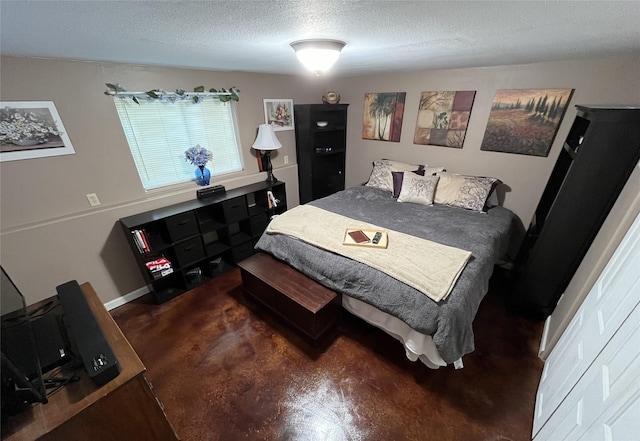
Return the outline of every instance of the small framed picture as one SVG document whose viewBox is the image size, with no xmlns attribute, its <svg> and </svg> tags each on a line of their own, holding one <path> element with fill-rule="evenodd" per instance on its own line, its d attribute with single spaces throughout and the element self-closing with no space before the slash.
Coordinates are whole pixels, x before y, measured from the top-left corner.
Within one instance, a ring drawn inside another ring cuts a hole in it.
<svg viewBox="0 0 640 441">
<path fill-rule="evenodd" d="M 52 101 L 36 102 L 14 102 L 0 101 L 0 162 L 35 158 L 74 154 L 75 152 L 55 106 Z"/>
<path fill-rule="evenodd" d="M 265 123 L 273 126 L 274 131 L 294 130 L 294 117 L 293 100 L 289 99 L 263 99 L 264 105 Z"/>
</svg>

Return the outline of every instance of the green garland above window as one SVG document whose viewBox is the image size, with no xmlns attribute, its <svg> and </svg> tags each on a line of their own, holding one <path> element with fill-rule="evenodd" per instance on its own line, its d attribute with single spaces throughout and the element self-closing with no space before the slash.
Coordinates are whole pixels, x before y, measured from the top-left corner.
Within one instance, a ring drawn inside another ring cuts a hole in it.
<svg viewBox="0 0 640 441">
<path fill-rule="evenodd" d="M 228 89 L 223 88 L 218 90 L 212 88 L 206 93 L 204 86 L 199 86 L 194 88 L 193 92 L 187 92 L 182 89 L 178 89 L 174 92 L 167 92 L 161 89 L 154 89 L 144 92 L 130 92 L 125 90 L 121 85 L 117 84 L 106 83 L 107 89 L 105 95 L 129 98 L 139 105 L 141 99 L 146 101 L 159 100 L 165 100 L 170 102 L 174 102 L 178 100 L 192 100 L 195 104 L 208 97 L 213 97 L 222 102 L 239 101 L 239 94 L 240 90 L 235 87 Z"/>
</svg>

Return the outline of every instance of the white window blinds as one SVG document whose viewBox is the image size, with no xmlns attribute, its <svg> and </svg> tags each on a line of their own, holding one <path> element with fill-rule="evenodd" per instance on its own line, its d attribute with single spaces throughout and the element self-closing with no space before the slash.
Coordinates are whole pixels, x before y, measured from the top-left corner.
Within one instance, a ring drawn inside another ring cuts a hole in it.
<svg viewBox="0 0 640 441">
<path fill-rule="evenodd" d="M 207 165 L 213 176 L 240 171 L 243 169 L 237 128 L 236 107 L 234 102 L 223 103 L 215 99 L 208 98 L 194 104 L 191 100 L 179 100 L 172 102 L 165 100 L 139 100 L 139 105 L 128 98 L 114 97 L 114 102 L 144 188 L 150 189 L 196 179 L 194 175 L 196 167 L 185 160 L 185 150 L 198 144 L 213 152 L 213 159 Z"/>
</svg>

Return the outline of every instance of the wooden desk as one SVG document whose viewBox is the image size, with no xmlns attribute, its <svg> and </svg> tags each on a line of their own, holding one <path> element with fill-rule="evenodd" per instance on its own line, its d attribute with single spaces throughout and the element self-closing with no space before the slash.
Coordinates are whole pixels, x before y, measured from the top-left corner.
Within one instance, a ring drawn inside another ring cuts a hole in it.
<svg viewBox="0 0 640 441">
<path fill-rule="evenodd" d="M 176 433 L 167 419 L 161 404 L 154 395 L 150 384 L 144 376 L 145 368 L 141 361 L 89 283 L 84 283 L 81 287 L 93 312 L 122 368 L 118 376 L 101 387 L 95 385 L 82 368 L 78 370 L 81 380 L 68 384 L 50 397 L 48 403 L 35 405 L 14 417 L 10 418 L 6 429 L 2 435 L 2 440 L 90 440 L 94 441 L 133 440 L 139 441 L 178 440 Z"/>
</svg>

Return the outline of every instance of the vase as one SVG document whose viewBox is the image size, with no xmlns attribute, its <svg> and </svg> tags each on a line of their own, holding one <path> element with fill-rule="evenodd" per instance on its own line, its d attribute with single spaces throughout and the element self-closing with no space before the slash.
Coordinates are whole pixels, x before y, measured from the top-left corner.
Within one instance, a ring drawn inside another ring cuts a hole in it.
<svg viewBox="0 0 640 441">
<path fill-rule="evenodd" d="M 24 146 L 31 146 L 39 144 L 39 141 L 35 139 L 27 138 L 22 138 L 22 139 L 15 141 L 14 142 L 15 145 Z"/>
<path fill-rule="evenodd" d="M 195 171 L 196 183 L 199 185 L 204 186 L 209 185 L 210 181 L 210 170 L 207 168 L 203 166 L 199 166 Z"/>
</svg>

